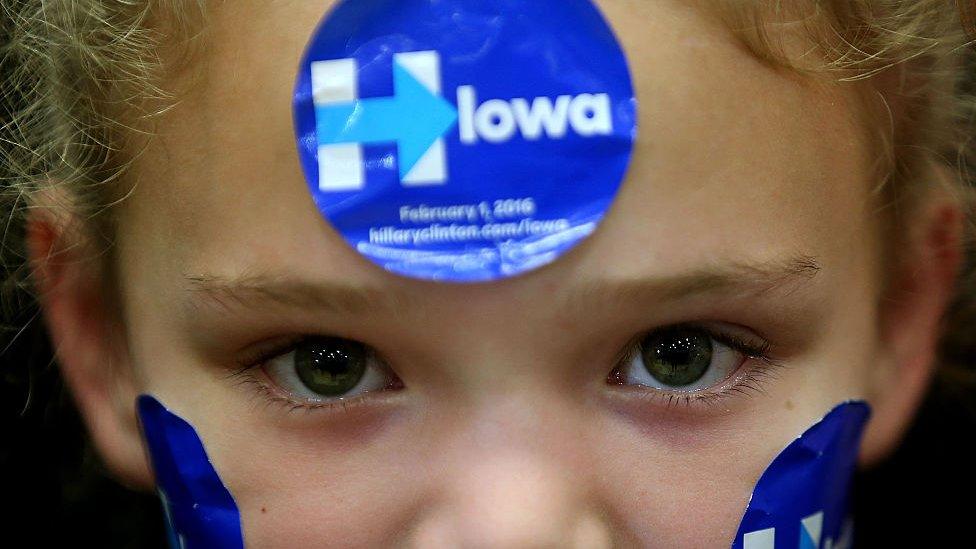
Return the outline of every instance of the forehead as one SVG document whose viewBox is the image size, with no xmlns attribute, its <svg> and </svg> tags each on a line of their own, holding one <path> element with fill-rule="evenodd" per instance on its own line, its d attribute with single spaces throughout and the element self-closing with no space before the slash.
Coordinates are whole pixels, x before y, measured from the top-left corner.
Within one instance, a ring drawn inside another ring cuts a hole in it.
<svg viewBox="0 0 976 549">
<path fill-rule="evenodd" d="M 598 1 L 628 56 L 639 104 L 640 132 L 629 173 L 610 213 L 597 233 L 566 259 L 542 271 L 566 270 L 624 279 L 685 268 L 716 257 L 766 259 L 801 253 L 827 258 L 841 252 L 847 234 L 863 220 L 869 195 L 867 149 L 855 124 L 853 91 L 804 81 L 763 65 L 743 50 L 715 20 L 679 1 L 602 0 Z M 316 209 L 298 163 L 292 121 L 292 93 L 300 58 L 312 31 L 332 2 L 250 1 L 215 5 L 207 22 L 206 47 L 170 82 L 182 96 L 178 106 L 159 120 L 155 144 L 135 164 L 140 186 L 121 211 L 124 238 L 147 259 L 157 254 L 155 276 L 208 272 L 227 274 L 260 271 L 268 267 L 326 278 L 393 283 L 391 277 L 349 249 Z"/>
</svg>

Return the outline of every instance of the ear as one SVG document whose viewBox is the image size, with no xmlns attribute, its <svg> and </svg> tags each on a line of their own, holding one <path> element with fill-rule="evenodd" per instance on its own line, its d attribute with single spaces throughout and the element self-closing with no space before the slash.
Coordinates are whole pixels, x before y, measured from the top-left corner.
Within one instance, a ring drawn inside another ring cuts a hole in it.
<svg viewBox="0 0 976 549">
<path fill-rule="evenodd" d="M 881 351 L 869 380 L 873 412 L 861 449 L 860 462 L 862 466 L 870 466 L 890 454 L 897 446 L 909 426 L 926 392 L 935 369 L 939 343 L 943 330 L 943 317 L 957 290 L 956 282 L 962 262 L 964 226 L 966 218 L 963 200 L 954 195 L 950 181 L 954 177 L 946 166 L 934 167 L 941 184 L 926 192 L 908 222 L 910 226 L 906 242 L 896 250 L 896 266 L 887 292 L 880 305 L 880 321 Z"/>
<path fill-rule="evenodd" d="M 153 479 L 143 448 L 134 402 L 136 394 L 118 313 L 111 307 L 106 295 L 102 264 L 105 257 L 85 235 L 78 220 L 60 212 L 68 211 L 64 199 L 57 199 L 53 190 L 38 198 L 27 220 L 27 247 L 33 279 L 43 314 L 63 377 L 68 385 L 95 444 L 110 471 L 129 488 L 152 489 Z"/>
</svg>

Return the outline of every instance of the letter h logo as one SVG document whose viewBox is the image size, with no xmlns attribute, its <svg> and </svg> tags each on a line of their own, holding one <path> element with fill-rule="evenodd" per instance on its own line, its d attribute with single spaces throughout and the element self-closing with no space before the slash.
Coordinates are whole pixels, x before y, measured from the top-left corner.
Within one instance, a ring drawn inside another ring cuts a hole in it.
<svg viewBox="0 0 976 549">
<path fill-rule="evenodd" d="M 318 147 L 319 189 L 323 192 L 348 192 L 362 189 L 365 184 L 363 145 L 393 143 L 397 145 L 399 179 L 404 186 L 443 185 L 447 180 L 446 152 L 443 136 L 457 122 L 457 109 L 441 97 L 440 57 L 437 51 L 395 53 L 393 60 L 394 95 L 388 97 L 359 99 L 356 59 L 315 61 L 311 65 L 311 79 L 315 110 Z"/>
</svg>

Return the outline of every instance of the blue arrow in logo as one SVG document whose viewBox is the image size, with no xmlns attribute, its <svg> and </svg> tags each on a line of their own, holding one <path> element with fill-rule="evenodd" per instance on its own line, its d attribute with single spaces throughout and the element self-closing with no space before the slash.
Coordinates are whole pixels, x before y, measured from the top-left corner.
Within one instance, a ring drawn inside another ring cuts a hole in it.
<svg viewBox="0 0 976 549">
<path fill-rule="evenodd" d="M 316 107 L 316 128 L 319 146 L 344 143 L 373 144 L 396 142 L 398 147 L 398 160 L 400 179 L 404 178 L 434 143 L 454 125 L 459 114 L 453 105 L 433 93 L 416 79 L 408 70 L 394 62 L 393 70 L 394 82 L 394 95 L 390 97 L 363 99 L 351 102 Z"/>
</svg>

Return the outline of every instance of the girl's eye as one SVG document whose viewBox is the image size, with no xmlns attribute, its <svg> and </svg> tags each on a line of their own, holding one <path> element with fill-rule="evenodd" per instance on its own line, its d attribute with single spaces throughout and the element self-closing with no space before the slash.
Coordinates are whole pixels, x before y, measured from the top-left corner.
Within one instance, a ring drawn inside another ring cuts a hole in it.
<svg viewBox="0 0 976 549">
<path fill-rule="evenodd" d="M 734 337 L 715 334 L 702 328 L 675 326 L 656 330 L 642 337 L 629 351 L 618 367 L 611 373 L 610 382 L 618 384 L 637 384 L 668 393 L 689 394 L 702 392 L 720 384 L 731 377 L 750 356 L 763 357 L 763 344 L 753 345 Z"/>
<path fill-rule="evenodd" d="M 289 352 L 278 355 L 266 361 L 261 369 L 276 387 L 285 393 L 288 398 L 304 405 L 313 405 L 351 398 L 375 391 L 393 388 L 399 384 L 399 380 L 376 356 L 372 349 L 359 342 L 335 337 L 310 337 L 292 346 Z"/>
</svg>

